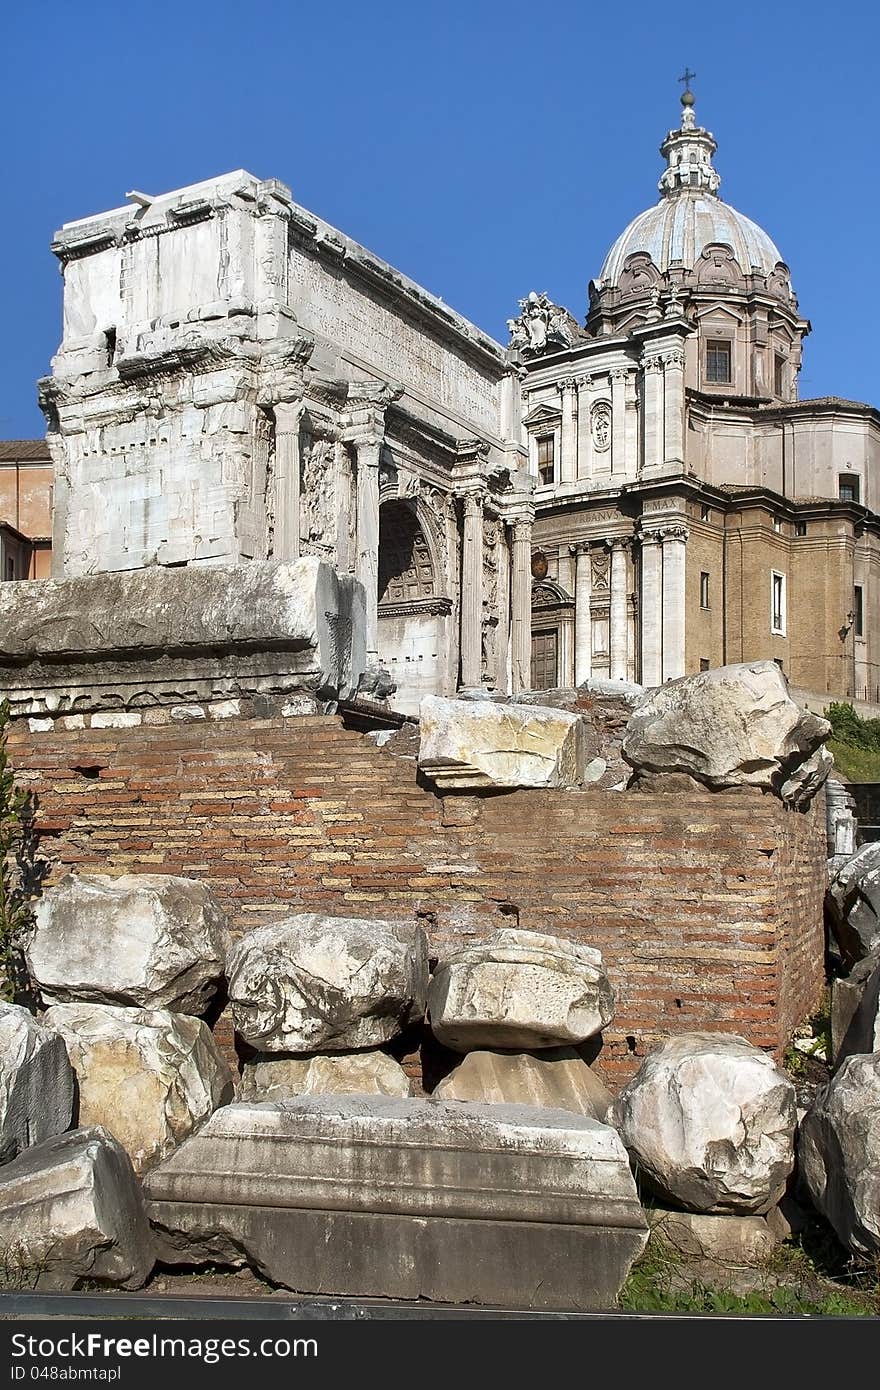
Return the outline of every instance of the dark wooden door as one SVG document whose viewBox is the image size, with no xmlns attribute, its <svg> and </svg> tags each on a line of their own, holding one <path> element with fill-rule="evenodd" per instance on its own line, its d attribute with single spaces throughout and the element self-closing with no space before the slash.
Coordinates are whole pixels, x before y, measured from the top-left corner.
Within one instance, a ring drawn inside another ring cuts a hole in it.
<svg viewBox="0 0 880 1390">
<path fill-rule="evenodd" d="M 558 683 L 558 631 L 554 630 L 533 632 L 531 652 L 531 689 L 536 690 L 555 688 Z"/>
</svg>

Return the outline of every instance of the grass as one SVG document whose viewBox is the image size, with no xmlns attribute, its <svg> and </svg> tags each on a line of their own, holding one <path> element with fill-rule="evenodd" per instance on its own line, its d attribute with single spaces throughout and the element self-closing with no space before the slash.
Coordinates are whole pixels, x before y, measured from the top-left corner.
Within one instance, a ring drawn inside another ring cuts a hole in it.
<svg viewBox="0 0 880 1390">
<path fill-rule="evenodd" d="M 639 1312 L 671 1312 L 695 1315 L 710 1314 L 871 1317 L 880 1315 L 880 1270 L 853 1267 L 827 1227 L 817 1222 L 808 1232 L 781 1245 L 763 1267 L 745 1271 L 755 1281 L 753 1289 L 735 1288 L 734 1270 L 720 1264 L 710 1270 L 707 1261 L 690 1260 L 672 1247 L 657 1231 L 652 1232 L 643 1255 L 634 1266 L 619 1296 L 620 1309 Z M 736 1275 L 745 1272 L 737 1266 Z"/>
</svg>

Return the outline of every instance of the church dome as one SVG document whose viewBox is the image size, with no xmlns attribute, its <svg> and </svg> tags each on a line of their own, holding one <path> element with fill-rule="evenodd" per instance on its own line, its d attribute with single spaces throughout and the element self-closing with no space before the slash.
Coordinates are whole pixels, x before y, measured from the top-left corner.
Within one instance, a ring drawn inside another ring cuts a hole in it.
<svg viewBox="0 0 880 1390">
<path fill-rule="evenodd" d="M 681 128 L 669 132 L 660 149 L 668 164 L 659 183 L 661 201 L 636 217 L 618 237 L 605 258 L 596 286 L 599 291 L 619 285 L 627 259 L 637 253 L 647 254 L 662 274 L 673 268 L 692 272 L 707 245 L 728 245 L 743 274 L 769 276 L 784 259 L 770 237 L 758 225 L 719 198 L 720 177 L 711 162 L 718 145 L 709 130 L 696 126 L 692 93 L 686 92 L 682 99 L 683 110 Z"/>
</svg>

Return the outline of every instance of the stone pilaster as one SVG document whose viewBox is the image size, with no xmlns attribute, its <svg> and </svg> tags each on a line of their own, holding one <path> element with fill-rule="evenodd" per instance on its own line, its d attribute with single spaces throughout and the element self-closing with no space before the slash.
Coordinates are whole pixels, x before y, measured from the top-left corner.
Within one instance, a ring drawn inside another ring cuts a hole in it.
<svg viewBox="0 0 880 1390">
<path fill-rule="evenodd" d="M 592 676 L 592 620 L 590 607 L 592 583 L 592 569 L 589 543 L 572 547 L 575 557 L 575 684 L 580 685 Z"/>
<path fill-rule="evenodd" d="M 663 582 L 662 587 L 662 676 L 663 682 L 685 675 L 685 593 L 687 528 L 682 525 L 670 525 L 661 528 Z"/>
<path fill-rule="evenodd" d="M 580 376 L 576 381 L 578 405 L 577 418 L 577 477 L 585 481 L 591 479 L 593 470 L 593 447 L 590 417 L 590 400 L 591 378 L 587 376 Z"/>
<path fill-rule="evenodd" d="M 511 524 L 511 659 L 512 689 L 513 693 L 529 689 L 531 682 L 531 552 L 532 520 L 531 516 L 515 518 Z"/>
<path fill-rule="evenodd" d="M 371 436 L 355 440 L 357 465 L 356 556 L 355 574 L 364 588 L 366 600 L 366 645 L 368 663 L 378 659 L 378 558 L 379 536 L 379 464 L 382 441 L 380 437 Z"/>
<path fill-rule="evenodd" d="M 610 372 L 612 407 L 611 451 L 611 470 L 613 475 L 626 473 L 626 386 L 629 373 L 625 368 L 614 368 Z"/>
<path fill-rule="evenodd" d="M 298 558 L 300 551 L 301 425 L 304 409 L 302 401 L 276 403 L 274 407 L 275 425 L 275 491 L 274 558 L 284 563 Z"/>
<path fill-rule="evenodd" d="M 643 465 L 646 470 L 655 469 L 662 464 L 664 456 L 663 386 L 663 364 L 659 355 L 648 355 L 643 361 L 642 427 L 643 431 Z"/>
<path fill-rule="evenodd" d="M 464 516 L 462 550 L 461 603 L 461 685 L 465 687 L 481 686 L 482 645 L 483 569 L 483 509 L 485 493 L 472 492 L 465 495 L 463 502 Z"/>
<path fill-rule="evenodd" d="M 663 353 L 663 409 L 664 431 L 664 462 L 667 467 L 684 470 L 684 368 L 685 360 L 683 350 L 676 348 Z"/>
<path fill-rule="evenodd" d="M 647 686 L 659 686 L 662 681 L 662 627 L 663 617 L 662 558 L 660 537 L 655 530 L 641 533 L 641 578 L 640 609 L 641 683 Z"/>
<path fill-rule="evenodd" d="M 626 680 L 627 676 L 628 650 L 627 573 L 627 552 L 630 542 L 624 538 L 616 538 L 612 541 L 610 587 L 610 679 Z"/>
<path fill-rule="evenodd" d="M 574 482 L 577 478 L 578 458 L 578 444 L 574 414 L 574 398 L 575 384 L 573 378 L 565 378 L 558 383 L 561 399 L 561 456 L 560 479 L 562 483 Z"/>
</svg>

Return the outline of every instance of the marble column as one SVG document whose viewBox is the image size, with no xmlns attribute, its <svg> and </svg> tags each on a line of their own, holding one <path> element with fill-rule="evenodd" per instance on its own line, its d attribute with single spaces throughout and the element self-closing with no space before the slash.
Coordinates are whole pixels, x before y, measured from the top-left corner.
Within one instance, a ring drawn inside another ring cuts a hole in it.
<svg viewBox="0 0 880 1390">
<path fill-rule="evenodd" d="M 610 678 L 624 680 L 627 676 L 627 647 L 628 625 L 627 598 L 627 550 L 629 542 L 622 538 L 615 538 L 612 542 L 610 586 Z"/>
<path fill-rule="evenodd" d="M 674 525 L 661 528 L 663 581 L 662 586 L 662 676 L 663 682 L 685 675 L 685 589 L 687 528 Z"/>
<path fill-rule="evenodd" d="M 662 682 L 662 624 L 663 618 L 662 591 L 662 559 L 660 537 L 656 532 L 643 532 L 641 536 L 641 581 L 640 604 L 641 669 L 640 680 L 644 686 L 659 686 Z"/>
<path fill-rule="evenodd" d="M 366 599 L 366 638 L 367 660 L 371 662 L 378 660 L 378 558 L 379 536 L 379 466 L 381 439 L 371 439 L 356 441 L 357 458 L 356 577 L 364 587 Z"/>
<path fill-rule="evenodd" d="M 579 686 L 592 676 L 592 620 L 590 607 L 592 583 L 592 569 L 589 543 L 574 547 L 576 556 L 575 583 L 575 684 Z"/>
<path fill-rule="evenodd" d="M 531 547 L 532 523 L 530 519 L 519 518 L 512 522 L 511 606 L 511 645 L 512 685 L 513 693 L 529 689 L 531 684 Z"/>
<path fill-rule="evenodd" d="M 483 595 L 483 495 L 479 493 L 469 493 L 464 498 L 464 516 L 462 554 L 461 600 L 460 682 L 463 687 L 479 687 L 482 683 L 482 617 Z"/>
<path fill-rule="evenodd" d="M 626 384 L 629 373 L 624 369 L 612 369 L 610 374 L 611 382 L 612 412 L 611 447 L 611 470 L 614 475 L 626 473 L 626 420 L 625 416 L 626 406 Z"/>
<path fill-rule="evenodd" d="M 564 483 L 574 482 L 577 478 L 578 445 L 574 415 L 574 391 L 575 387 L 573 379 L 567 378 L 558 383 L 561 399 L 562 420 L 561 425 L 561 458 L 560 481 Z"/>
<path fill-rule="evenodd" d="M 274 405 L 275 427 L 275 506 L 274 529 L 274 559 L 284 562 L 298 558 L 300 551 L 300 500 L 301 470 L 300 428 L 303 412 L 302 402 L 284 403 Z"/>
<path fill-rule="evenodd" d="M 684 467 L 684 352 L 676 348 L 663 354 L 663 384 L 664 406 L 663 414 L 665 438 L 664 445 L 664 463 Z"/>
<path fill-rule="evenodd" d="M 341 574 L 349 573 L 352 567 L 350 552 L 350 521 L 352 505 L 352 473 L 351 458 L 348 447 L 344 442 L 337 440 L 334 448 L 336 527 L 336 565 Z"/>
<path fill-rule="evenodd" d="M 642 406 L 643 446 L 643 464 L 646 469 L 657 468 L 663 461 L 664 451 L 663 398 L 663 368 L 659 356 L 651 356 L 643 361 L 644 379 Z"/>
</svg>

